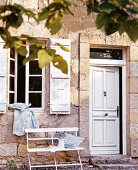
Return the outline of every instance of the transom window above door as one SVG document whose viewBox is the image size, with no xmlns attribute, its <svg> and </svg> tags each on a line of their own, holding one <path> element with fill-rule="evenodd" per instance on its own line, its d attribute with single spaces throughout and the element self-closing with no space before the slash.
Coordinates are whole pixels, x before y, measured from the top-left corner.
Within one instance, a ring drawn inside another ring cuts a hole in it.
<svg viewBox="0 0 138 170">
<path fill-rule="evenodd" d="M 118 60 L 122 60 L 123 56 L 122 58 L 122 49 L 110 49 L 96 48 L 91 48 L 90 51 L 90 58 L 93 59 L 109 59 Z"/>
<path fill-rule="evenodd" d="M 31 107 L 33 108 L 40 109 L 44 109 L 44 105 L 45 101 L 44 98 L 45 94 L 44 89 L 45 91 L 45 68 L 41 69 L 38 67 L 38 63 L 37 59 L 31 61 L 24 65 L 23 64 L 24 57 L 18 54 L 12 49 L 10 51 L 10 56 L 9 75 L 9 104 L 16 102 L 26 103 L 27 104 L 31 103 Z M 33 49 L 35 52 L 35 49 L 32 45 L 31 47 L 28 43 L 27 47 L 28 51 L 32 53 Z"/>
</svg>

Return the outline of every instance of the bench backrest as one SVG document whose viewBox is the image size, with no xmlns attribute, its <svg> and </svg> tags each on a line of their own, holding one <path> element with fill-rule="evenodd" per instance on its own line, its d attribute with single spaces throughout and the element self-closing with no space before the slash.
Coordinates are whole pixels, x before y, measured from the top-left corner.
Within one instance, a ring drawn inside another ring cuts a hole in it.
<svg viewBox="0 0 138 170">
<path fill-rule="evenodd" d="M 57 132 L 55 131 L 62 132 L 66 131 L 69 132 L 77 132 L 78 131 L 78 127 L 69 127 L 65 128 L 35 128 L 25 129 L 25 133 L 33 133 L 46 132 Z"/>
<path fill-rule="evenodd" d="M 35 141 L 51 141 L 52 146 L 54 144 L 54 140 L 57 140 L 58 139 L 55 134 L 57 133 L 55 132 L 64 132 L 71 133 L 75 133 L 76 137 L 78 133 L 79 128 L 78 130 L 78 127 L 68 127 L 66 128 L 41 128 L 31 129 L 33 128 L 29 129 L 25 129 L 25 131 L 27 138 L 27 149 L 29 149 L 29 142 L 32 141 L 35 143 Z M 33 135 L 35 136 L 30 136 Z M 38 135 L 35 135 L 36 134 Z"/>
</svg>

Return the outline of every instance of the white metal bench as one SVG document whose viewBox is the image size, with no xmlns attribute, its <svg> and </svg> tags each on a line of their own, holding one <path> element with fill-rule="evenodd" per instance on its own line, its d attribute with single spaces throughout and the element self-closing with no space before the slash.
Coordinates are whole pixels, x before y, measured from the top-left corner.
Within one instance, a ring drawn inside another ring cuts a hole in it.
<svg viewBox="0 0 138 170">
<path fill-rule="evenodd" d="M 76 127 L 72 127 L 70 128 L 48 128 L 30 129 L 26 129 L 25 132 L 27 136 L 27 145 L 28 157 L 30 170 L 33 168 L 37 168 L 42 167 L 42 168 L 51 167 L 55 167 L 56 170 L 57 170 L 58 167 L 67 166 L 76 166 L 76 165 L 80 166 L 81 170 L 83 169 L 82 166 L 82 164 L 80 156 L 80 150 L 81 150 L 85 149 L 81 147 L 69 148 L 61 148 L 57 146 L 54 146 L 54 140 L 58 140 L 58 139 L 55 135 L 56 131 L 57 132 L 75 133 L 76 137 L 79 129 Z M 53 161 L 54 160 L 52 164 L 47 164 L 49 163 L 43 164 L 32 164 L 31 159 L 31 153 L 39 153 L 41 152 L 46 153 L 50 152 L 53 157 Z M 61 152 L 59 151 L 76 151 L 77 153 L 77 162 L 71 162 L 59 163 L 57 162 L 57 158 L 56 156 L 57 152 Z M 31 141 L 34 143 L 40 141 L 46 141 L 51 142 L 52 146 L 41 147 L 41 148 L 36 146 L 35 148 L 31 148 L 29 145 Z M 46 134 L 42 137 L 41 138 L 41 134 Z M 39 135 L 40 133 L 40 137 Z M 32 136 L 33 135 L 35 136 Z"/>
</svg>

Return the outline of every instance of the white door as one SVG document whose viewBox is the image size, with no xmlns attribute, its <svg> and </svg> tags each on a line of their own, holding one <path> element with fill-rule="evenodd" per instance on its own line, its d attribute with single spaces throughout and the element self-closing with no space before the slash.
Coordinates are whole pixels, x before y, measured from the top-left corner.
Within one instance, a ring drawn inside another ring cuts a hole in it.
<svg viewBox="0 0 138 170">
<path fill-rule="evenodd" d="M 90 144 L 90 153 L 93 154 L 119 154 L 119 101 L 119 68 L 113 67 L 90 67 L 90 114 L 91 124 L 90 135 L 91 139 Z"/>
</svg>

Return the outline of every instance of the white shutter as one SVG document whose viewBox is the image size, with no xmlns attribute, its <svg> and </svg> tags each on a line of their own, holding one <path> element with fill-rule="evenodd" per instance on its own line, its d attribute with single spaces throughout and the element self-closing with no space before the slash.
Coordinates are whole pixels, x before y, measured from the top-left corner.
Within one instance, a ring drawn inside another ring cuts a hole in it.
<svg viewBox="0 0 138 170">
<path fill-rule="evenodd" d="M 51 62 L 50 69 L 50 113 L 53 114 L 69 114 L 70 112 L 70 52 L 66 52 L 64 51 L 58 46 L 55 44 L 58 43 L 62 44 L 66 47 L 70 49 L 70 40 L 66 39 L 52 39 L 51 42 L 51 48 L 56 50 L 56 53 L 59 54 L 67 61 L 68 65 L 68 73 L 67 75 L 61 72 L 62 71 L 54 67 L 52 63 Z"/>
<path fill-rule="evenodd" d="M 4 43 L 0 38 L 0 113 L 6 113 L 6 49 L 3 48 Z"/>
</svg>

